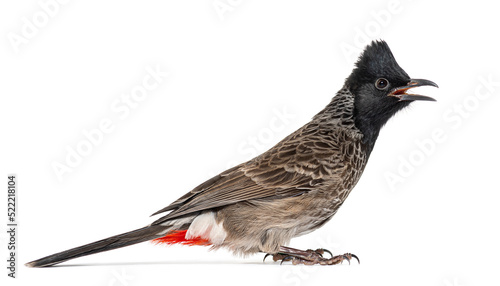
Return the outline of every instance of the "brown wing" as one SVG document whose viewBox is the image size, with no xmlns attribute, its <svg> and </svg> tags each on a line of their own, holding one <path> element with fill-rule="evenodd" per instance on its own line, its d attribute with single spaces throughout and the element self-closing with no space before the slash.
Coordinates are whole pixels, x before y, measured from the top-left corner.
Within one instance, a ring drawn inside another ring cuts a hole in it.
<svg viewBox="0 0 500 286">
<path fill-rule="evenodd" d="M 155 214 L 169 211 L 173 211 L 152 224 L 157 224 L 173 218 L 199 211 L 210 209 L 243 201 L 255 199 L 270 199 L 296 196 L 313 190 L 327 178 L 331 184 L 332 179 L 339 178 L 339 174 L 344 168 L 342 152 L 343 145 L 350 141 L 345 138 L 339 139 L 345 134 L 338 130 L 321 130 L 318 125 L 310 123 L 289 136 L 265 153 L 247 162 L 232 168 L 208 180 Z"/>
</svg>

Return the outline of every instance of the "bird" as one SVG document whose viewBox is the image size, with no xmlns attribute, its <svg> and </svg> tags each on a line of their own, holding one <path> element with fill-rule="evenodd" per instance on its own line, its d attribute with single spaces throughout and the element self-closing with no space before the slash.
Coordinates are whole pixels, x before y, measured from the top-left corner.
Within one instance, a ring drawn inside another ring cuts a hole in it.
<svg viewBox="0 0 500 286">
<path fill-rule="evenodd" d="M 47 267 L 72 259 L 128 246 L 147 241 L 167 245 L 209 246 L 213 249 L 225 248 L 237 255 L 265 254 L 264 261 L 270 254 L 274 261 L 311 265 L 332 265 L 360 258 L 351 253 L 335 255 L 323 248 L 302 250 L 289 247 L 291 239 L 314 231 L 327 223 L 337 212 L 362 175 L 381 129 L 393 115 L 415 101 L 436 101 L 430 97 L 408 92 L 413 88 L 423 86 L 439 87 L 435 82 L 423 79 L 412 79 L 397 63 L 387 43 L 383 40 L 374 40 L 367 45 L 361 53 L 350 75 L 346 78 L 342 87 L 325 107 L 307 123 L 263 153 L 248 161 L 235 166 L 207 180 L 153 215 L 162 215 L 147 226 L 54 254 L 25 264 L 29 267 Z"/>
</svg>

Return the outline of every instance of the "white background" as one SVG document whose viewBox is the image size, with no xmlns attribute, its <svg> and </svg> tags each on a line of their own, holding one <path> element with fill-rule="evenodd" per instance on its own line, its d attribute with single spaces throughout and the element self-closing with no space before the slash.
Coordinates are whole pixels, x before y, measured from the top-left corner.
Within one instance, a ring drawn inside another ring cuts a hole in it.
<svg viewBox="0 0 500 286">
<path fill-rule="evenodd" d="M 437 98 L 437 102 L 418 102 L 398 114 L 384 127 L 362 179 L 336 216 L 321 229 L 292 241 L 291 246 L 299 248 L 325 247 L 336 253 L 353 252 L 361 258 L 361 264 L 326 267 L 281 266 L 270 261 L 262 264 L 262 254 L 241 259 L 225 251 L 210 252 L 201 247 L 162 247 L 147 243 L 67 262 L 51 269 L 30 269 L 18 264 L 16 280 L 8 278 L 4 265 L 0 276 L 10 285 L 160 285 L 181 284 L 300 285 L 498 285 L 500 247 L 498 165 L 500 72 L 499 65 L 498 9 L 485 0 L 466 4 L 431 1 L 212 1 L 96 1 L 74 1 L 50 6 L 48 16 L 42 1 L 2 1 L 0 12 L 1 175 L 18 174 L 19 259 L 21 263 L 148 224 L 150 214 L 163 207 L 213 175 L 268 148 L 299 127 L 326 105 L 349 74 L 359 51 L 369 39 L 386 39 L 400 65 L 413 77 L 434 80 L 441 88 L 421 88 L 419 92 Z M 83 132 L 95 129 L 107 117 L 115 127 L 59 181 L 52 165 L 65 164 L 69 148 L 73 150 L 87 140 Z M 126 116 L 112 110 L 111 104 L 141 87 L 148 67 L 170 73 Z M 2 261 L 6 260 L 7 233 L 1 232 Z M 214 3 L 220 8 L 230 4 L 228 11 L 216 11 Z M 6 200 L 2 199 L 2 215 L 6 215 Z M 27 22 L 37 26 L 28 33 Z M 346 53 L 345 46 L 356 50 Z"/>
</svg>

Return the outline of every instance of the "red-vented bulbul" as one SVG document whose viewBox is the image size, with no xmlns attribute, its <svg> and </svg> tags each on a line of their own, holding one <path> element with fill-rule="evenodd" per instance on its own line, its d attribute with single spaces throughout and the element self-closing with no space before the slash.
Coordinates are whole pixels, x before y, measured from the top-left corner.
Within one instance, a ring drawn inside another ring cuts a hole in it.
<svg viewBox="0 0 500 286">
<path fill-rule="evenodd" d="M 382 127 L 394 114 L 416 100 L 435 100 L 429 97 L 407 93 L 410 88 L 427 85 L 438 87 L 430 80 L 412 79 L 397 63 L 385 41 L 374 41 L 365 48 L 354 69 L 342 88 L 325 108 L 313 117 L 311 121 L 288 136 L 266 152 L 244 163 L 238 165 L 210 179 L 153 215 L 166 213 L 148 226 L 58 253 L 27 263 L 29 267 L 50 266 L 75 258 L 131 245 L 150 240 L 164 244 L 209 245 L 213 248 L 226 248 L 237 254 L 250 254 L 261 252 L 273 255 L 274 260 L 290 260 L 295 264 L 336 264 L 356 256 L 348 253 L 328 258 L 323 257 L 324 249 L 300 251 L 286 246 L 292 238 L 308 233 L 322 226 L 333 217 L 361 176 Z"/>
</svg>

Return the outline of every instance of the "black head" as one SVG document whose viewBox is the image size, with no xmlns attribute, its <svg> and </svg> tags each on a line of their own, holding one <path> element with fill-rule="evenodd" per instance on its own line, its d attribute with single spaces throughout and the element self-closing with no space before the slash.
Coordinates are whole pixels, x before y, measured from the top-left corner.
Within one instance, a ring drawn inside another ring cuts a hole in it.
<svg viewBox="0 0 500 286">
<path fill-rule="evenodd" d="M 345 85 L 355 97 L 354 104 L 354 114 L 356 126 L 362 131 L 365 136 L 364 140 L 371 143 L 372 147 L 382 126 L 397 112 L 416 100 L 430 100 L 434 101 L 434 99 L 425 96 L 405 93 L 411 88 L 426 85 L 431 85 L 437 87 L 437 85 L 431 81 L 420 79 L 411 79 L 405 71 L 399 66 L 385 41 L 374 41 L 367 46 L 357 61 L 355 68 L 351 74 L 346 80 Z"/>
</svg>

